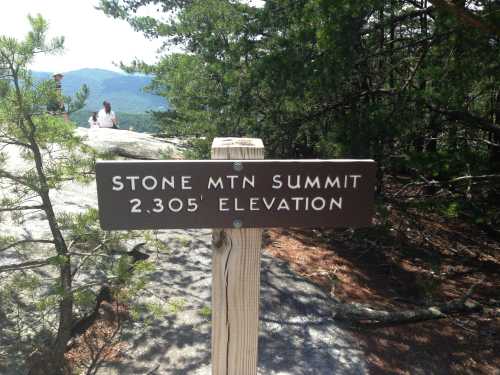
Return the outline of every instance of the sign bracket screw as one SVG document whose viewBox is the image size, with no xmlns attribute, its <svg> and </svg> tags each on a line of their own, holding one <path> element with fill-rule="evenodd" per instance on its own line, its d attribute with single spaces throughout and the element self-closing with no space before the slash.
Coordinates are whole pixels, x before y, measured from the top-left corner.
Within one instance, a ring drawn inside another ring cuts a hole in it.
<svg viewBox="0 0 500 375">
<path fill-rule="evenodd" d="M 233 169 L 238 172 L 242 171 L 243 170 L 243 166 L 242 162 L 234 162 L 233 165 Z"/>
</svg>

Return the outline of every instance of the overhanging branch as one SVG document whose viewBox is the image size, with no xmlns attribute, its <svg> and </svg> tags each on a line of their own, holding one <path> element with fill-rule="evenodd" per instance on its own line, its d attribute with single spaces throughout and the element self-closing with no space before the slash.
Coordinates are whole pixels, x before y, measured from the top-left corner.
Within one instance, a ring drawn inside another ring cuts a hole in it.
<svg viewBox="0 0 500 375">
<path fill-rule="evenodd" d="M 0 273 L 12 271 L 15 271 L 31 269 L 42 267 L 50 264 L 50 262 L 47 258 L 42 260 L 38 260 L 25 262 L 21 263 L 11 264 L 3 266 L 0 266 Z"/>
<path fill-rule="evenodd" d="M 21 177 L 15 175 L 11 173 L 4 170 L 0 170 L 0 179 L 4 178 L 13 181 L 30 189 L 38 193 L 39 189 L 39 188 L 33 185 Z"/>
<path fill-rule="evenodd" d="M 343 304 L 339 304 L 334 307 L 335 311 L 335 319 L 342 320 L 347 320 L 353 322 L 390 323 L 408 323 L 429 320 L 441 319 L 446 317 L 450 314 L 459 313 L 467 313 L 480 312 L 483 308 L 477 303 L 460 299 L 442 304 L 424 308 L 412 310 L 392 311 L 376 310 L 366 306 L 357 303 Z"/>
<path fill-rule="evenodd" d="M 399 195 L 404 191 L 410 187 L 415 186 L 434 186 L 441 187 L 448 186 L 465 182 L 472 182 L 485 181 L 500 180 L 500 174 L 489 174 L 487 175 L 477 175 L 475 176 L 469 175 L 457 177 L 449 180 L 444 181 L 432 180 L 427 180 L 420 176 L 425 181 L 414 181 L 409 183 L 405 185 L 398 191 L 394 195 L 395 197 Z"/>
<path fill-rule="evenodd" d="M 500 126 L 494 124 L 483 118 L 468 112 L 456 110 L 452 110 L 442 109 L 432 105 L 428 103 L 428 107 L 433 111 L 439 113 L 443 115 L 449 120 L 462 122 L 480 129 L 494 133 L 500 137 Z"/>
<path fill-rule="evenodd" d="M 449 314 L 482 312 L 482 306 L 475 302 L 468 300 L 476 287 L 484 281 L 484 278 L 471 286 L 461 298 L 445 303 L 423 308 L 411 310 L 393 311 L 376 310 L 366 306 L 356 303 L 337 303 L 334 307 L 334 318 L 340 320 L 345 320 L 359 323 L 363 322 L 372 323 L 409 323 L 446 318 Z"/>
<path fill-rule="evenodd" d="M 489 34 L 494 34 L 498 37 L 500 37 L 500 27 L 497 25 L 491 24 L 480 17 L 474 14 L 470 11 L 463 7 L 448 0 L 430 0 L 436 7 L 447 11 L 454 15 L 461 23 L 466 25 L 477 29 Z"/>
<path fill-rule="evenodd" d="M 39 239 L 25 239 L 27 240 L 22 240 L 11 243 L 1 248 L 0 247 L 0 252 L 2 252 L 15 247 L 21 245 L 29 243 L 37 243 L 52 244 L 55 242 L 51 240 Z"/>
<path fill-rule="evenodd" d="M 8 207 L 3 207 L 5 208 L 0 207 L 0 212 L 13 211 L 32 210 L 34 210 L 43 209 L 43 205 L 35 205 L 31 206 L 26 206 Z"/>
</svg>

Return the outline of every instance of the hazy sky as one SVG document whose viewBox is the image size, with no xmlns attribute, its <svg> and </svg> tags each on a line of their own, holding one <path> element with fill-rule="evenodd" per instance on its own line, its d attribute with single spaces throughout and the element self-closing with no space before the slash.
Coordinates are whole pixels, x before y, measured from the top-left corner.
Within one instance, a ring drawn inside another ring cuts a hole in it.
<svg viewBox="0 0 500 375">
<path fill-rule="evenodd" d="M 95 9 L 99 0 L 10 0 L 7 5 L 3 6 L 0 15 L 0 35 L 12 36 L 19 39 L 24 37 L 29 29 L 27 14 L 35 15 L 39 12 L 49 23 L 49 36 L 65 36 L 65 54 L 56 56 L 39 56 L 30 68 L 38 71 L 57 72 L 64 72 L 84 68 L 99 68 L 120 71 L 113 63 L 124 62 L 129 62 L 136 57 L 150 63 L 156 61 L 157 51 L 161 44 L 160 40 L 148 40 L 140 33 L 134 31 L 127 22 L 108 17 L 102 12 Z M 265 1 L 259 0 L 240 0 L 255 6 L 263 6 Z M 154 7 L 149 7 L 143 14 L 158 16 Z"/>
<path fill-rule="evenodd" d="M 49 23 L 49 36 L 65 36 L 65 51 L 63 55 L 47 57 L 41 56 L 36 59 L 31 67 L 33 70 L 53 72 L 58 71 L 63 72 L 83 68 L 99 68 L 120 71 L 113 63 L 121 61 L 128 62 L 137 57 L 149 62 L 155 61 L 156 52 L 161 43 L 157 40 L 153 41 L 148 40 L 139 33 L 134 31 L 126 22 L 110 18 L 94 8 L 98 1 L 94 0 L 13 0 L 3 5 L 0 14 L 0 35 L 6 35 L 18 38 L 24 37 L 29 29 L 27 15 L 40 13 Z"/>
</svg>

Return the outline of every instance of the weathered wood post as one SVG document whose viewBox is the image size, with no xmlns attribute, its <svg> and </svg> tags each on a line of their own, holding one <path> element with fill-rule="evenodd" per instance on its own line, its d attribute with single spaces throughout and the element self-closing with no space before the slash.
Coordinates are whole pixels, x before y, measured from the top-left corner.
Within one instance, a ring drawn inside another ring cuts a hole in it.
<svg viewBox="0 0 500 375">
<path fill-rule="evenodd" d="M 259 314 L 260 270 L 260 256 L 262 237 L 262 229 L 250 228 L 241 229 L 243 217 L 234 216 L 233 229 L 213 229 L 212 282 L 212 375 L 255 375 L 257 371 L 257 366 Z M 264 147 L 261 139 L 247 138 L 215 138 L 212 144 L 211 155 L 213 159 L 226 159 L 239 160 L 264 158 Z M 234 164 L 235 174 L 241 171 L 242 165 Z"/>
</svg>

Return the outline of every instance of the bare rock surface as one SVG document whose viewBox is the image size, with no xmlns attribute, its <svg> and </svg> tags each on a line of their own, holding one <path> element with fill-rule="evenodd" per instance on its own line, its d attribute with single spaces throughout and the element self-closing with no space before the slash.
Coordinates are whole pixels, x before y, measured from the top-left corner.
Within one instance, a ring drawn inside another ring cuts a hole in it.
<svg viewBox="0 0 500 375">
<path fill-rule="evenodd" d="M 122 362 L 101 368 L 98 375 L 180 374 L 210 374 L 210 318 L 203 313 L 210 305 L 211 261 L 211 230 L 169 230 L 162 233 L 163 239 L 171 250 L 170 254 L 160 254 L 157 267 L 148 291 L 150 300 L 175 306 L 180 306 L 149 322 L 141 321 L 130 323 L 125 329 L 125 337 L 128 347 Z M 316 286 L 302 279 L 292 272 L 285 263 L 263 254 L 261 266 L 261 282 L 259 351 L 258 374 L 292 375 L 367 374 L 362 352 L 349 332 L 332 320 L 327 296 Z"/>
<path fill-rule="evenodd" d="M 136 320 L 125 323 L 123 341 L 127 344 L 123 359 L 119 362 L 107 365 L 99 369 L 98 375 L 185 374 L 210 374 L 210 327 L 211 263 L 211 230 L 161 230 L 158 238 L 165 243 L 169 251 L 158 253 L 145 249 L 156 266 L 152 279 L 140 303 L 154 303 L 163 308 L 160 316 L 144 313 Z M 263 254 L 261 277 L 261 306 L 259 341 L 259 374 L 295 375 L 350 374 L 367 374 L 363 355 L 351 333 L 332 319 L 328 297 L 316 286 L 298 277 L 282 262 Z M 119 152 L 123 156 L 130 155 L 136 158 L 159 158 L 167 149 L 179 154 L 179 146 L 150 136 L 122 130 L 99 129 L 95 131 L 79 128 L 77 132 L 87 144 L 101 151 Z M 56 212 L 82 212 L 88 208 L 97 206 L 95 183 L 84 185 L 67 181 L 60 190 L 52 192 Z M 22 238 L 48 238 L 49 232 L 42 212 L 29 213 L 23 225 L 16 225 L 4 216 L 0 221 L 0 231 Z M 16 251 L 10 251 L 0 254 L 0 265 L 18 262 Z M 14 147 L 8 150 L 8 164 L 15 169 L 23 161 L 18 156 Z M 10 375 L 9 370 L 0 368 L 0 373 Z"/>
<path fill-rule="evenodd" d="M 79 127 L 75 131 L 82 139 L 84 143 L 100 152 L 106 152 L 129 158 L 138 159 L 177 159 L 182 157 L 181 150 L 183 147 L 183 141 L 175 138 L 162 139 L 155 137 L 150 134 L 118 129 L 109 129 L 105 128 L 91 129 Z"/>
</svg>

